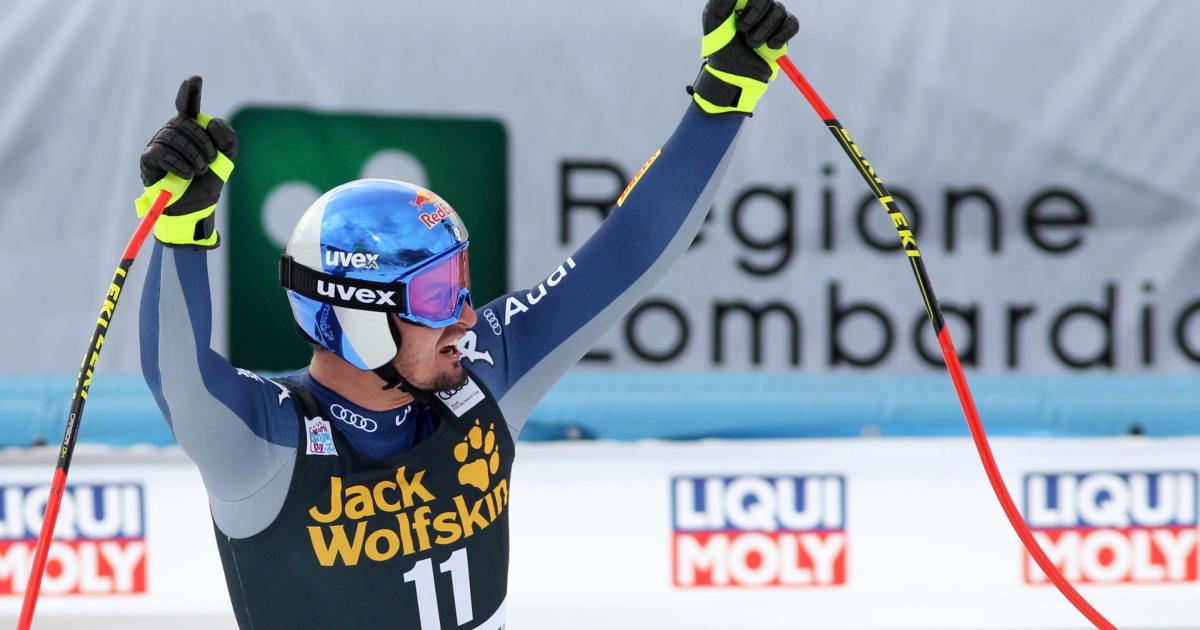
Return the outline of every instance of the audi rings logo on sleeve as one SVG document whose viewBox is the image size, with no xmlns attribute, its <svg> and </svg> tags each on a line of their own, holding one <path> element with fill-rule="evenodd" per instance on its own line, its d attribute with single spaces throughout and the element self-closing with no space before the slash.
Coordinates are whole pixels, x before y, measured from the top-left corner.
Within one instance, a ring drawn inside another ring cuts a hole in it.
<svg viewBox="0 0 1200 630">
<path fill-rule="evenodd" d="M 494 335 L 498 336 L 502 334 L 502 327 L 497 316 L 492 309 L 484 309 L 485 320 L 488 322 Z"/>
<path fill-rule="evenodd" d="M 352 427 L 368 432 L 374 432 L 378 429 L 378 425 L 375 420 L 356 413 L 336 403 L 330 406 L 330 414 L 344 423 Z"/>
</svg>

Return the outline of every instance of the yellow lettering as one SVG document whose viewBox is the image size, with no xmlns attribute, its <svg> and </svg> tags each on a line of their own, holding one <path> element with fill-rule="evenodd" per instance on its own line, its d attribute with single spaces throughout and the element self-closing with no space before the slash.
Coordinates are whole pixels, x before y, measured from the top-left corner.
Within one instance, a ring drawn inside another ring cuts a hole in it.
<svg viewBox="0 0 1200 630">
<path fill-rule="evenodd" d="M 106 299 L 102 306 L 102 309 L 100 315 L 97 320 L 98 324 L 105 328 L 109 327 L 109 323 L 113 316 L 113 312 L 115 308 L 115 302 Z"/>
<path fill-rule="evenodd" d="M 122 288 L 115 283 L 111 283 L 109 288 L 107 294 L 111 300 L 115 302 L 119 297 Z"/>
<path fill-rule="evenodd" d="M 437 545 L 448 545 L 458 541 L 462 536 L 462 528 L 457 524 L 456 519 L 457 514 L 454 512 L 445 512 L 437 515 L 434 519 L 433 527 L 439 534 L 434 541 Z"/>
<path fill-rule="evenodd" d="M 358 522 L 356 528 L 352 544 L 347 538 L 344 525 L 336 525 L 329 528 L 331 535 L 327 545 L 320 526 L 307 526 L 315 555 L 322 566 L 332 566 L 339 557 L 345 566 L 353 566 L 357 565 L 362 548 L 363 536 L 366 526 L 366 522 Z"/>
<path fill-rule="evenodd" d="M 907 230 L 902 230 L 898 232 L 903 246 L 907 249 L 916 249 L 917 245 L 915 239 L 912 235 L 911 231 Z"/>
<path fill-rule="evenodd" d="M 414 505 L 413 499 L 414 495 L 420 497 L 422 503 L 434 500 L 435 496 L 424 487 L 421 481 L 425 473 L 424 469 L 413 475 L 411 480 L 407 479 L 405 475 L 405 467 L 397 468 L 396 479 L 404 507 L 407 508 Z"/>
<path fill-rule="evenodd" d="M 429 531 L 430 525 L 429 515 L 433 510 L 428 506 L 421 506 L 414 511 L 413 520 L 413 528 L 416 534 L 419 548 L 423 551 L 430 549 Z"/>
<path fill-rule="evenodd" d="M 376 505 L 382 510 L 388 512 L 397 512 L 403 508 L 399 503 L 386 500 L 383 495 L 383 491 L 389 489 L 396 490 L 396 484 L 388 480 L 384 480 L 377 483 L 373 489 L 373 497 Z"/>
<path fill-rule="evenodd" d="M 492 495 L 488 494 L 483 496 L 483 499 L 488 511 L 488 519 L 492 522 L 497 516 L 496 506 L 494 501 Z"/>
<path fill-rule="evenodd" d="M 375 511 L 370 492 L 364 485 L 355 485 L 346 489 L 346 497 L 345 512 L 347 517 L 355 520 L 364 518 L 375 515 Z"/>
<path fill-rule="evenodd" d="M 89 389 L 93 374 L 93 370 L 90 368 L 88 368 L 85 373 L 82 385 L 81 392 L 82 396 L 86 401 L 87 395 L 87 390 Z"/>
<path fill-rule="evenodd" d="M 476 501 L 469 510 L 461 494 L 453 498 L 464 533 L 464 537 L 469 537 L 473 535 L 476 527 L 481 530 L 487 527 L 489 523 L 487 519 L 479 512 L 482 504 L 482 499 Z"/>
<path fill-rule="evenodd" d="M 398 550 L 400 545 L 399 540 L 396 533 L 389 529 L 383 529 L 374 532 L 367 537 L 365 551 L 368 558 L 374 561 L 385 561 L 394 557 Z M 380 541 L 384 541 L 386 548 L 380 551 L 379 545 Z M 360 523 L 360 525 L 365 525 L 365 523 Z"/>
<path fill-rule="evenodd" d="M 887 212 L 895 227 L 899 228 L 908 226 L 907 220 L 899 209 L 894 207 L 894 201 L 893 196 L 882 196 L 879 200 Z"/>
<path fill-rule="evenodd" d="M 398 530 L 403 548 L 404 555 L 412 554 L 414 550 L 410 529 L 410 524 L 408 514 L 404 512 L 397 514 Z"/>
<path fill-rule="evenodd" d="M 342 489 L 342 478 L 334 476 L 330 478 L 330 502 L 328 512 L 323 513 L 315 506 L 311 507 L 309 511 L 310 517 L 315 521 L 321 523 L 330 523 L 336 520 L 341 516 L 342 510 L 342 503 L 341 499 Z"/>
<path fill-rule="evenodd" d="M 507 505 L 509 499 L 507 483 L 506 479 L 502 478 L 497 481 L 495 486 L 492 491 L 496 498 L 497 505 L 501 506 L 501 509 Z"/>
</svg>

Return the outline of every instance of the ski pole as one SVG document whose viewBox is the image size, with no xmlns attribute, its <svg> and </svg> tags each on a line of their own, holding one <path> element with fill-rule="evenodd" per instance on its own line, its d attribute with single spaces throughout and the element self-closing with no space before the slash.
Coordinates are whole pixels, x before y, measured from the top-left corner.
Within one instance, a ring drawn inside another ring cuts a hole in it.
<svg viewBox="0 0 1200 630">
<path fill-rule="evenodd" d="M 130 269 L 144 241 L 174 194 L 181 194 L 189 182 L 168 172 L 167 180 L 148 211 L 140 221 L 126 247 L 106 293 L 95 328 L 84 356 L 68 413 L 66 426 L 39 535 L 36 543 L 32 567 L 25 589 L 23 602 L 17 630 L 29 630 L 36 605 L 58 514 L 65 488 L 67 475 L 73 454 L 86 401 L 100 352 Z M 199 113 L 201 82 L 200 77 L 191 77 L 182 84 L 175 104 L 180 113 L 194 117 Z"/>
<path fill-rule="evenodd" d="M 1115 630 L 1115 626 L 1102 615 L 1067 581 L 1038 544 L 1016 507 L 1000 474 L 948 329 L 935 295 L 920 252 L 910 226 L 880 177 L 818 94 L 786 55 L 778 59 L 779 64 L 833 134 L 842 148 L 854 163 L 895 226 L 923 297 L 926 309 L 941 348 L 947 370 L 952 380 L 987 477 L 1007 517 L 1019 538 L 1038 565 L 1060 591 L 1093 625 L 1103 630 Z"/>
<path fill-rule="evenodd" d="M 18 626 L 19 630 L 28 630 L 34 612 L 54 528 L 65 487 L 66 480 L 94 370 L 126 278 L 143 241 L 172 196 L 170 191 L 162 190 L 151 209 L 141 221 L 127 246 L 110 284 L 80 370 L 68 415 L 66 427 L 39 536 L 36 544 L 32 569 L 26 587 Z"/>
</svg>

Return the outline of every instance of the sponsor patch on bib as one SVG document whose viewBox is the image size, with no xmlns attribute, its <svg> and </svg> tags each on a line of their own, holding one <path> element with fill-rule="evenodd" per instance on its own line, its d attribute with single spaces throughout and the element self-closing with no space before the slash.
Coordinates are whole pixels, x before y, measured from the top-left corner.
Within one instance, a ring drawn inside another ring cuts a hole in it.
<svg viewBox="0 0 1200 630">
<path fill-rule="evenodd" d="M 305 425 L 307 441 L 306 453 L 312 455 L 338 455 L 334 444 L 330 424 L 320 417 L 314 418 L 305 418 Z"/>
<path fill-rule="evenodd" d="M 461 417 L 469 410 L 483 400 L 485 395 L 469 376 L 462 387 L 441 391 L 436 393 L 437 398 L 443 402 L 457 417 Z"/>
</svg>

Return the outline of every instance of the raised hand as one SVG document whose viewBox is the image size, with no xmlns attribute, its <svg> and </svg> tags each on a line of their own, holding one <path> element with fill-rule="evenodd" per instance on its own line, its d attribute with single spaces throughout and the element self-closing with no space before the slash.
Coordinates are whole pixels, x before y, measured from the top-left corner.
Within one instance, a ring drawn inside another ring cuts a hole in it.
<svg viewBox="0 0 1200 630">
<path fill-rule="evenodd" d="M 145 192 L 136 202 L 139 217 L 143 215 L 160 190 L 169 189 L 174 196 L 155 226 L 155 237 L 168 246 L 186 246 L 212 249 L 219 244 L 219 236 L 215 229 L 215 206 L 237 156 L 237 135 L 228 122 L 200 113 L 202 78 L 193 75 L 182 83 L 176 98 L 177 114 L 159 129 L 143 151 L 140 161 L 140 170 Z"/>
<path fill-rule="evenodd" d="M 769 0 L 709 0 L 704 10 L 702 22 L 705 34 L 702 40 L 702 56 L 707 58 L 695 83 L 688 89 L 697 105 L 710 114 L 737 113 L 749 115 L 778 71 L 778 58 L 787 53 L 787 43 L 799 30 L 798 20 L 780 2 Z"/>
</svg>

